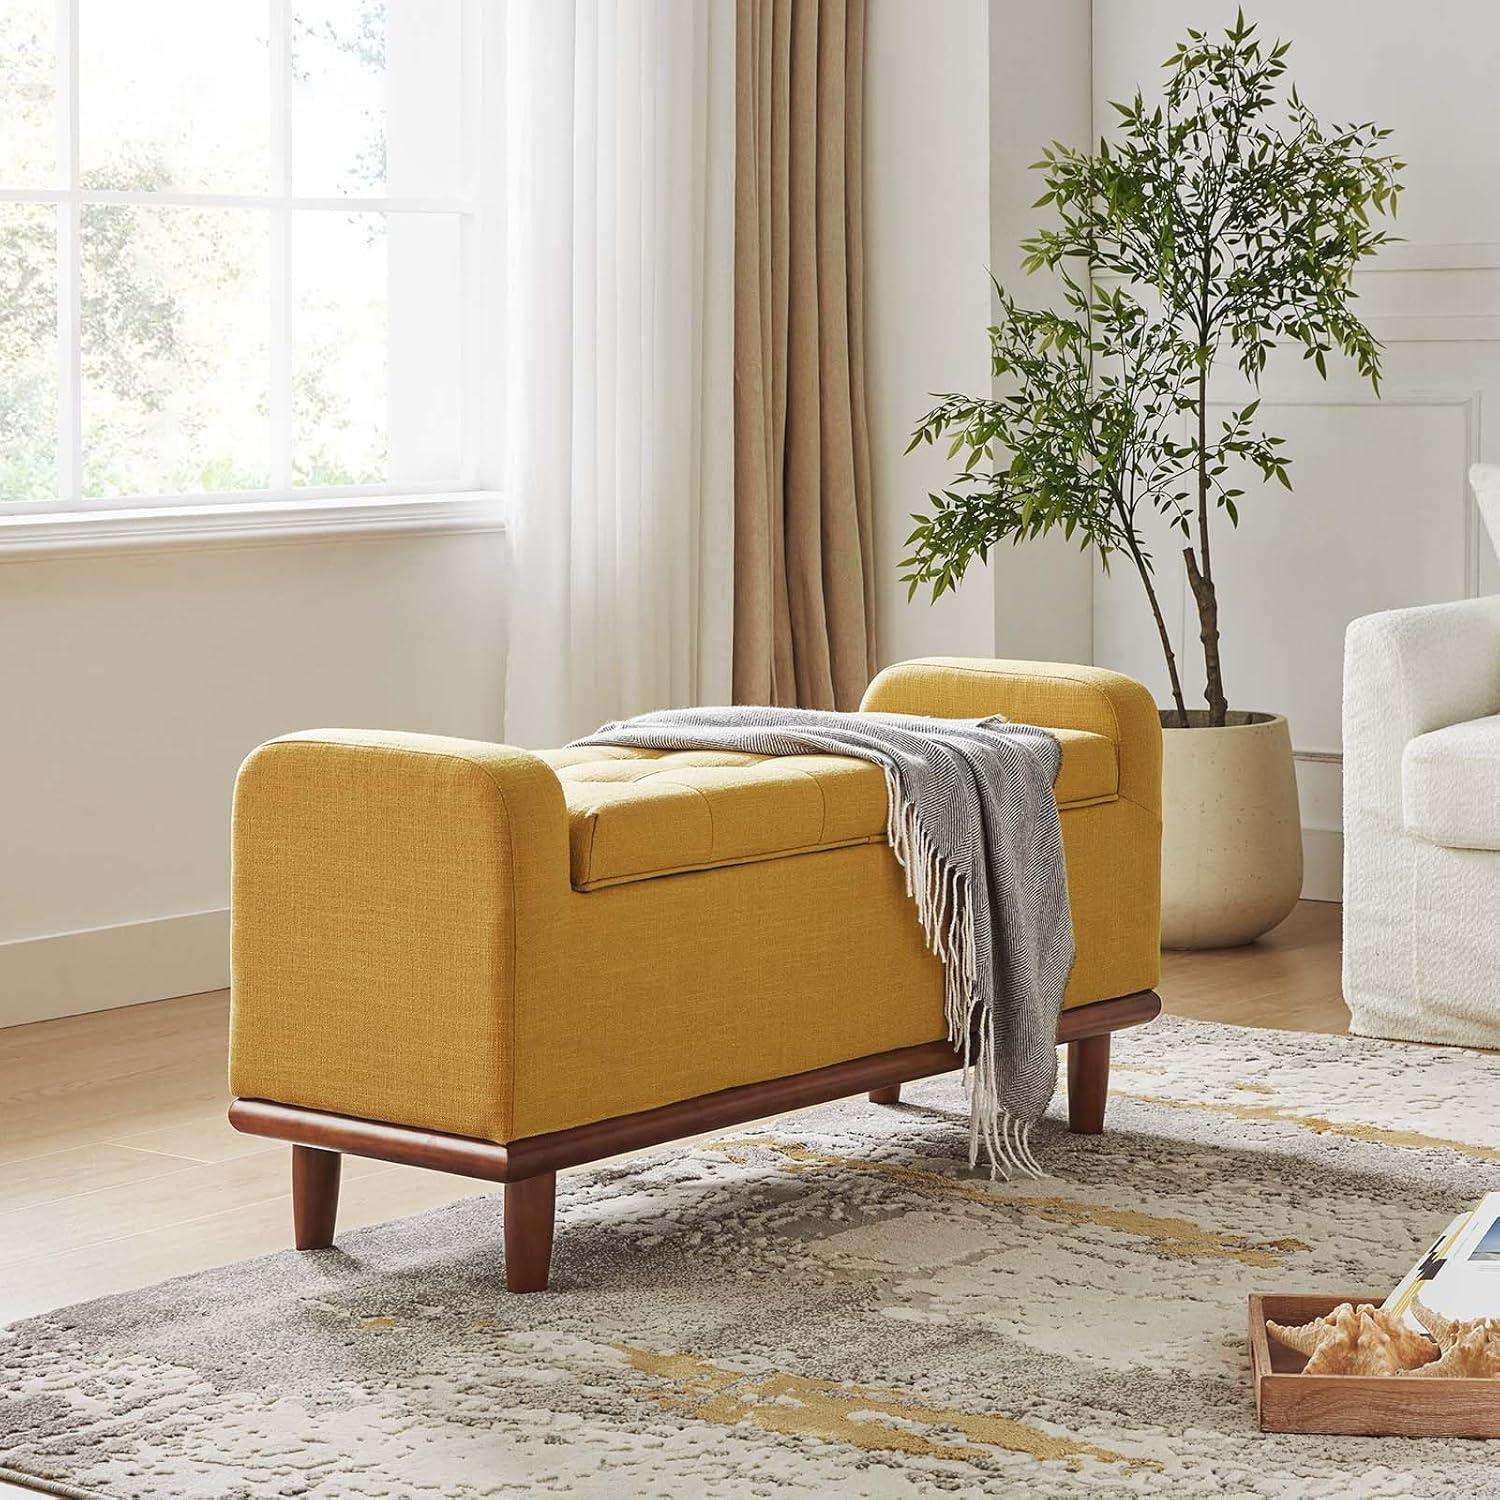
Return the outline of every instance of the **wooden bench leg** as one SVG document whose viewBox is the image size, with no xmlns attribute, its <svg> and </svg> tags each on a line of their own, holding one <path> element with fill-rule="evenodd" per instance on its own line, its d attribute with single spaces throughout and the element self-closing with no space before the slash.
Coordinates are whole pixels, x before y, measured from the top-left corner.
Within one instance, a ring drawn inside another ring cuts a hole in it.
<svg viewBox="0 0 1500 1500">
<path fill-rule="evenodd" d="M 1098 1134 L 1103 1132 L 1108 1090 L 1110 1061 L 1110 1033 L 1104 1033 L 1079 1038 L 1068 1043 L 1068 1108 L 1070 1129 L 1073 1133 Z"/>
<path fill-rule="evenodd" d="M 553 1239 L 556 1177 L 555 1172 L 547 1172 L 519 1181 L 506 1183 L 504 1189 L 504 1217 L 505 1265 L 507 1288 L 512 1293 L 540 1292 L 547 1288 Z"/>
<path fill-rule="evenodd" d="M 339 1194 L 342 1157 L 340 1153 L 302 1145 L 292 1145 L 292 1189 L 295 1246 L 300 1250 L 327 1248 L 333 1244 Z"/>
<path fill-rule="evenodd" d="M 901 1092 L 901 1087 L 899 1083 L 886 1086 L 869 1091 L 869 1101 L 876 1104 L 887 1105 L 895 1105 L 900 1102 Z"/>
</svg>

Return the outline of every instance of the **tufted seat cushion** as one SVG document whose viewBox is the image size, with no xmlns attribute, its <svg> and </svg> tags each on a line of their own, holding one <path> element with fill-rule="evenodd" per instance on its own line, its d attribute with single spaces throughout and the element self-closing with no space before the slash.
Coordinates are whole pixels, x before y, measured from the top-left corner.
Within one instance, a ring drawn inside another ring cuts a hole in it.
<svg viewBox="0 0 1500 1500">
<path fill-rule="evenodd" d="M 1407 831 L 1437 845 L 1453 849 L 1500 850 L 1500 714 L 1454 724 L 1410 739 L 1402 757 L 1403 822 Z"/>
<path fill-rule="evenodd" d="M 592 746 L 538 752 L 560 779 L 568 808 L 572 885 L 582 891 L 663 875 L 884 840 L 887 809 L 883 772 L 868 762 L 835 755 L 768 757 L 721 751 L 666 751 Z M 1103 735 L 1057 729 L 1064 754 L 1055 790 L 1061 809 L 1114 800 L 1119 784 L 1115 744 Z"/>
</svg>

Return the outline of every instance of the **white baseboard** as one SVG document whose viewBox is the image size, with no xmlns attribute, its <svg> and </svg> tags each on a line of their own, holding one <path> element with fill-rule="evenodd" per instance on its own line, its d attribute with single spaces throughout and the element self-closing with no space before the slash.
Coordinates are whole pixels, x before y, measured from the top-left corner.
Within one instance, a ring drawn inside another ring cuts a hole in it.
<svg viewBox="0 0 1500 1500">
<path fill-rule="evenodd" d="M 1302 898 L 1309 900 L 1340 902 L 1342 897 L 1343 837 L 1340 829 L 1303 827 L 1304 871 Z"/>
<path fill-rule="evenodd" d="M 221 909 L 0 943 L 0 1028 L 222 988 L 229 983 L 229 910 Z"/>
</svg>

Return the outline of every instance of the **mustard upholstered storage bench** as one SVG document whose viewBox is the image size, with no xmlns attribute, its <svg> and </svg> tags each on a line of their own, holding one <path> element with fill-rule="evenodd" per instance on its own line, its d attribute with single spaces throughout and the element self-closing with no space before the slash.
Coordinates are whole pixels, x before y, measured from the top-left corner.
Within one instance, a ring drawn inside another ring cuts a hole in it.
<svg viewBox="0 0 1500 1500">
<path fill-rule="evenodd" d="M 507 1285 L 518 1292 L 546 1286 L 558 1168 L 866 1090 L 879 1102 L 895 1102 L 901 1082 L 957 1067 L 945 1030 L 942 975 L 886 840 L 886 786 L 880 768 L 855 758 L 581 748 L 531 753 L 494 744 L 394 733 L 314 731 L 262 745 L 243 765 L 235 795 L 230 1120 L 241 1130 L 291 1141 L 295 1241 L 303 1249 L 332 1243 L 342 1152 L 428 1166 L 503 1182 Z M 1152 697 L 1133 680 L 1094 667 L 933 659 L 888 668 L 868 688 L 862 709 L 950 717 L 1004 716 L 1054 729 L 1063 747 L 1057 785 L 1077 953 L 1057 1036 L 1069 1045 L 1069 1115 L 1075 1132 L 1103 1128 L 1111 1031 L 1157 1015 L 1161 730 Z"/>
</svg>

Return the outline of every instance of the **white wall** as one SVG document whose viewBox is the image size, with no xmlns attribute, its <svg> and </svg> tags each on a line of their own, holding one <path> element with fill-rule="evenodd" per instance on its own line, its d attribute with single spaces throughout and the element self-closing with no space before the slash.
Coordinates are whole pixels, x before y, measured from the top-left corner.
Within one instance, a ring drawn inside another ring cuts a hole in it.
<svg viewBox="0 0 1500 1500">
<path fill-rule="evenodd" d="M 1091 0 L 992 0 L 990 24 L 990 198 L 991 266 L 1000 284 L 1027 305 L 1047 305 L 1049 278 L 1024 276 L 1018 244 L 1043 221 L 1043 212 L 1032 207 L 1041 190 L 1038 174 L 1028 169 L 1052 140 L 1087 148 L 1092 132 L 1091 73 Z M 1020 659 L 1090 661 L 1093 563 L 1088 555 L 1058 535 L 1019 547 L 1006 546 L 991 555 L 990 570 L 994 585 L 997 655 Z"/>
<path fill-rule="evenodd" d="M 1089 656 L 1092 568 L 1084 556 L 1058 540 L 993 554 L 988 569 L 976 565 L 958 593 L 932 606 L 925 592 L 909 602 L 897 570 L 914 511 L 951 478 L 954 466 L 937 447 L 904 454 L 911 429 L 941 391 L 985 392 L 991 385 L 986 329 L 993 318 L 988 273 L 1019 278 L 1018 242 L 1034 225 L 1037 190 L 1025 168 L 1049 139 L 1086 140 L 1090 132 L 1090 0 L 947 0 L 939 7 L 913 0 L 869 0 L 867 40 L 865 170 L 869 413 L 877 520 L 878 600 L 881 663 L 922 654 L 968 654 L 1079 661 Z"/>
<path fill-rule="evenodd" d="M 1380 404 L 1343 368 L 1324 385 L 1298 359 L 1274 365 L 1263 383 L 1263 413 L 1287 439 L 1296 488 L 1293 494 L 1248 486 L 1239 533 L 1223 535 L 1217 547 L 1227 690 L 1235 706 L 1283 711 L 1290 717 L 1302 796 L 1308 896 L 1337 899 L 1339 874 L 1341 640 L 1348 620 L 1371 611 L 1500 590 L 1500 571 L 1481 533 L 1463 473 L 1473 459 L 1500 460 L 1500 428 L 1481 429 L 1480 411 L 1500 397 L 1500 192 L 1489 190 L 1500 166 L 1500 112 L 1495 103 L 1493 60 L 1500 55 L 1500 9 L 1487 0 L 1449 0 L 1420 25 L 1405 5 L 1354 0 L 1258 0 L 1251 13 L 1265 35 L 1291 39 L 1290 74 L 1324 120 L 1374 119 L 1396 131 L 1392 144 L 1409 164 L 1398 229 L 1407 239 L 1356 279 L 1365 315 L 1386 346 L 1384 399 Z M 1232 19 L 1232 4 L 1210 14 L 1194 0 L 1096 0 L 1093 18 L 1095 119 L 1104 122 L 1107 101 L 1153 85 L 1161 62 L 1184 29 Z M 1095 659 L 1145 678 L 1165 700 L 1166 682 L 1134 578 L 1123 570 L 1095 585 Z M 1190 663 L 1197 643 L 1191 599 L 1173 581 L 1171 623 Z M 1229 373 L 1216 388 L 1224 400 L 1240 395 L 1238 378 Z M 1190 692 L 1201 693 L 1201 666 L 1189 672 Z"/>
<path fill-rule="evenodd" d="M 865 156 L 867 395 L 876 515 L 877 614 L 880 664 L 928 654 L 994 655 L 995 629 L 992 582 L 980 571 L 934 606 L 923 592 L 909 602 L 897 572 L 912 514 L 950 477 L 951 466 L 936 447 L 903 453 L 912 429 L 932 404 L 933 391 L 984 390 L 990 381 L 986 327 L 991 319 L 986 268 L 990 259 L 987 144 L 989 139 L 988 14 L 987 0 L 947 0 L 939 9 L 909 0 L 870 0 L 867 13 L 865 100 Z"/>
<path fill-rule="evenodd" d="M 504 538 L 490 532 L 253 544 L 0 560 L 0 988 L 0 1025 L 217 987 L 227 982 L 228 842 L 230 799 L 236 767 L 255 744 L 286 731 L 316 726 L 395 727 L 494 739 L 502 721 Z"/>
</svg>

